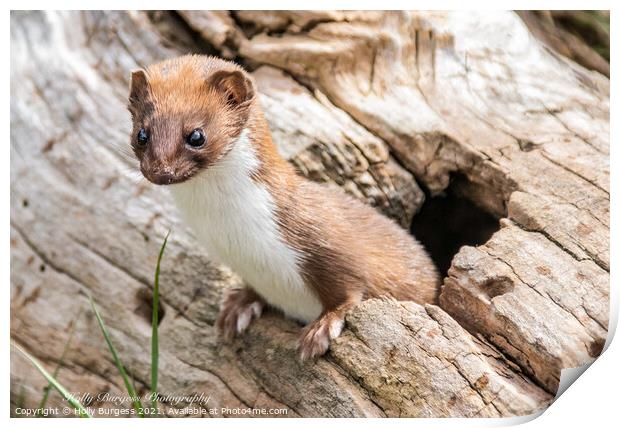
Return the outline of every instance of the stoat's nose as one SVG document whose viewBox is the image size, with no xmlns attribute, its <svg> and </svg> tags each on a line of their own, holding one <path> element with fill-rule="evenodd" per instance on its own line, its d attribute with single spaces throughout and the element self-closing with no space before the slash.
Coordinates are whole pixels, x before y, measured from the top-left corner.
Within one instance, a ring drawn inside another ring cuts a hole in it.
<svg viewBox="0 0 620 428">
<path fill-rule="evenodd" d="M 176 176 L 172 174 L 166 173 L 153 173 L 155 174 L 150 174 L 150 177 L 147 176 L 147 179 L 155 184 L 162 185 L 167 185 L 176 182 Z"/>
<path fill-rule="evenodd" d="M 144 176 L 151 182 L 158 185 L 167 185 L 177 183 L 184 180 L 178 176 L 176 171 L 172 168 L 168 166 L 158 166 L 154 167 L 147 168 L 141 167 Z"/>
</svg>

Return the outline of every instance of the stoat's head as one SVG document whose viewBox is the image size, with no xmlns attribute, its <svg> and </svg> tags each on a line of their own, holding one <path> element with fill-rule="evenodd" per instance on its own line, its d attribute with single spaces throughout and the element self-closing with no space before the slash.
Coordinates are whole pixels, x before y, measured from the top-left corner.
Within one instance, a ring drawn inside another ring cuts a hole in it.
<svg viewBox="0 0 620 428">
<path fill-rule="evenodd" d="M 217 58 L 201 56 L 184 56 L 153 65 L 144 70 L 134 71 L 131 76 L 131 86 L 128 108 L 132 115 L 133 127 L 131 135 L 131 146 L 140 163 L 141 172 L 150 181 L 156 184 L 171 184 L 183 182 L 219 161 L 233 146 L 247 123 L 255 96 L 254 86 L 248 74 L 235 64 Z"/>
</svg>

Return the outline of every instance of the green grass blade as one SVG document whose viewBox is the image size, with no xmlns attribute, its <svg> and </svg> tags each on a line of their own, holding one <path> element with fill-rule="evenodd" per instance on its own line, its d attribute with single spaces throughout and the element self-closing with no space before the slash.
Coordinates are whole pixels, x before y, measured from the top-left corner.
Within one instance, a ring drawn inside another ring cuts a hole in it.
<svg viewBox="0 0 620 428">
<path fill-rule="evenodd" d="M 53 378 L 57 378 L 60 370 L 64 364 L 65 359 L 67 354 L 76 329 L 78 319 L 79 319 L 82 313 L 82 310 L 80 310 L 74 319 L 70 331 L 69 337 L 63 349 L 59 362 L 54 371 L 52 375 Z M 38 407 L 40 411 L 37 415 L 37 417 L 41 417 L 44 413 L 42 411 L 47 403 L 52 386 L 50 382 L 44 389 L 44 394 L 40 402 Z"/>
<path fill-rule="evenodd" d="M 151 349 L 151 404 L 153 409 L 156 409 L 156 398 L 158 383 L 158 368 L 159 348 L 158 335 L 159 313 L 159 284 L 160 266 L 161 262 L 170 232 L 169 230 L 160 249 L 156 265 L 154 281 L 152 305 L 152 326 Z"/>
<path fill-rule="evenodd" d="M 115 348 L 112 343 L 102 318 L 99 313 L 91 296 L 90 297 L 90 302 L 105 340 L 112 355 L 115 363 L 123 379 L 127 391 L 132 400 L 132 404 L 139 417 L 144 417 L 144 412 L 141 401 L 129 379 L 124 367 L 118 356 Z"/>
<path fill-rule="evenodd" d="M 79 411 L 81 417 L 90 418 L 90 415 L 79 401 L 77 400 L 51 375 L 47 371 L 37 360 L 19 346 L 13 343 L 13 346 L 29 360 L 39 371 L 46 379 L 60 394 L 70 405 Z"/>
</svg>

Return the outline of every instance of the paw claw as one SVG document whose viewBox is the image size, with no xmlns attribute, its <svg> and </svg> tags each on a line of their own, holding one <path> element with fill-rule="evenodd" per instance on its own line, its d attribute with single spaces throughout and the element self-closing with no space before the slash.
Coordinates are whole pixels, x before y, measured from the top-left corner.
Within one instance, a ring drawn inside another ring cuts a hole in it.
<svg viewBox="0 0 620 428">
<path fill-rule="evenodd" d="M 301 361 L 305 361 L 319 357 L 326 353 L 330 345 L 330 341 L 339 335 L 342 329 L 344 322 L 342 319 L 334 316 L 325 315 L 303 328 L 302 332 L 297 344 Z"/>
<path fill-rule="evenodd" d="M 255 302 L 250 305 L 250 308 L 254 317 L 257 318 L 258 318 L 262 315 L 263 305 L 261 302 Z"/>
<path fill-rule="evenodd" d="M 236 322 L 236 332 L 241 333 L 246 330 L 252 320 L 253 312 L 251 307 L 247 307 L 239 311 Z"/>
<path fill-rule="evenodd" d="M 236 334 L 240 334 L 247 329 L 253 320 L 260 317 L 264 304 L 260 297 L 252 290 L 248 288 L 231 290 L 226 296 L 221 306 L 216 325 L 226 340 L 231 340 Z"/>
</svg>

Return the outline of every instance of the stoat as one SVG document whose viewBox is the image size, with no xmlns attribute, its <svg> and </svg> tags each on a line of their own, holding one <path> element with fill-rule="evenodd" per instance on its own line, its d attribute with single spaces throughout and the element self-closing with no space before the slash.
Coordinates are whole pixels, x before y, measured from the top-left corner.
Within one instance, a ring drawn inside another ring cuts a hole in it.
<svg viewBox="0 0 620 428">
<path fill-rule="evenodd" d="M 139 161 L 142 174 L 153 183 L 169 187 L 182 216 L 211 256 L 230 267 L 244 278 L 245 287 L 231 290 L 224 298 L 216 325 L 229 337 L 242 333 L 268 304 L 304 324 L 298 343 L 302 360 L 319 356 L 327 351 L 331 340 L 342 332 L 346 312 L 364 299 L 386 295 L 423 304 L 436 302 L 440 285 L 437 270 L 421 244 L 394 222 L 375 210 L 337 190 L 311 182 L 301 176 L 278 154 L 262 111 L 252 77 L 236 64 L 212 57 L 194 55 L 168 60 L 132 73 L 129 106 L 133 122 L 131 145 Z"/>
</svg>

